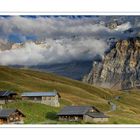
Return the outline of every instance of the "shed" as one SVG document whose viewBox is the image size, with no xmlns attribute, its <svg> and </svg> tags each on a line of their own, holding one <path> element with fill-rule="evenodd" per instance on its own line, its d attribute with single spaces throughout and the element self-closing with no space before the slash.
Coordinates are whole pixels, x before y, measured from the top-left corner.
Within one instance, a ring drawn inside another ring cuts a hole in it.
<svg viewBox="0 0 140 140">
<path fill-rule="evenodd" d="M 0 109 L 0 124 L 23 124 L 24 122 L 25 115 L 23 113 L 17 109 Z"/>
<path fill-rule="evenodd" d="M 60 105 L 59 101 L 60 97 L 61 97 L 59 93 L 55 91 L 51 92 L 24 92 L 21 96 L 23 100 L 28 100 L 34 102 L 40 103 L 52 106 L 59 107 Z"/>
<path fill-rule="evenodd" d="M 77 121 L 92 122 L 90 123 L 95 122 L 103 122 L 108 121 L 108 116 L 104 115 L 104 113 L 98 110 L 96 107 L 92 106 L 67 106 L 63 108 L 58 114 L 59 120 L 62 121 Z"/>
</svg>

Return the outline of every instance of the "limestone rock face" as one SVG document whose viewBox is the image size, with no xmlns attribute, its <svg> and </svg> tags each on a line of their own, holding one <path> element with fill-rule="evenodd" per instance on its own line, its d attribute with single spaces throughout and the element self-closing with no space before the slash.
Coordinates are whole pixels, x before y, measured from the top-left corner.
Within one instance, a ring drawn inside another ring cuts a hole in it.
<svg viewBox="0 0 140 140">
<path fill-rule="evenodd" d="M 131 88 L 140 87 L 140 38 L 130 38 L 132 39 L 125 40 L 121 40 L 116 42 L 114 47 L 107 53 L 105 54 L 104 59 L 100 62 L 95 62 L 93 63 L 93 67 L 89 74 L 85 76 L 84 75 L 83 81 L 87 83 L 94 84 L 99 86 L 112 88 L 121 89 L 127 89 Z"/>
</svg>

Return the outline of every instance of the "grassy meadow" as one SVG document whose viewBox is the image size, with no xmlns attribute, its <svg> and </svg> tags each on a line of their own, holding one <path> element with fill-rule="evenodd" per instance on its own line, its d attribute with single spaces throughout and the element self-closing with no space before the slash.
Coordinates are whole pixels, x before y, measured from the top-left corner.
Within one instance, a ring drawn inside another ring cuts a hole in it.
<svg viewBox="0 0 140 140">
<path fill-rule="evenodd" d="M 56 115 L 61 108 L 66 105 L 93 105 L 95 106 L 109 116 L 109 124 L 140 124 L 140 94 L 139 90 L 123 91 L 118 91 L 107 89 L 105 89 L 86 84 L 79 81 L 74 80 L 56 75 L 51 73 L 41 72 L 25 69 L 18 69 L 6 67 L 0 67 L 0 90 L 11 90 L 16 92 L 20 95 L 22 92 L 29 91 L 51 91 L 56 90 L 60 93 L 61 97 L 61 104 L 60 108 L 52 107 L 46 105 L 24 101 L 21 101 L 19 96 L 19 99 L 14 102 L 4 105 L 4 107 L 11 108 L 17 108 L 24 112 L 26 116 L 25 121 L 26 124 L 50 124 L 69 123 L 67 122 L 59 122 Z M 108 103 L 108 101 L 113 102 L 117 107 L 115 111 L 111 111 L 111 107 Z M 121 98 L 117 99 L 114 97 L 118 96 Z"/>
</svg>

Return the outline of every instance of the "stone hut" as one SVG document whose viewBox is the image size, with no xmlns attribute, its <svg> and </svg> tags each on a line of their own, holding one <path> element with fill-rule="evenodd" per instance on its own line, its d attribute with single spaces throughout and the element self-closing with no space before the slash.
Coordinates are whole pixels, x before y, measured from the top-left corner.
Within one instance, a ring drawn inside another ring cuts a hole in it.
<svg viewBox="0 0 140 140">
<path fill-rule="evenodd" d="M 33 102 L 40 103 L 56 107 L 59 107 L 60 106 L 59 99 L 60 101 L 60 96 L 58 92 L 54 91 L 55 92 L 24 92 L 21 96 L 23 100 L 28 100 Z"/>
</svg>

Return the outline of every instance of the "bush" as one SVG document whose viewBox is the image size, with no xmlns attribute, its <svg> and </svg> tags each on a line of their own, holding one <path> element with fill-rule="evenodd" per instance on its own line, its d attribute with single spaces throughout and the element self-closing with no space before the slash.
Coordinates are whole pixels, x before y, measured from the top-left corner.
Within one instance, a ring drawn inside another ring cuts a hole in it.
<svg viewBox="0 0 140 140">
<path fill-rule="evenodd" d="M 54 110 L 53 112 L 47 112 L 46 114 L 46 118 L 51 120 L 55 120 L 59 117 L 57 117 L 57 114 Z"/>
</svg>

